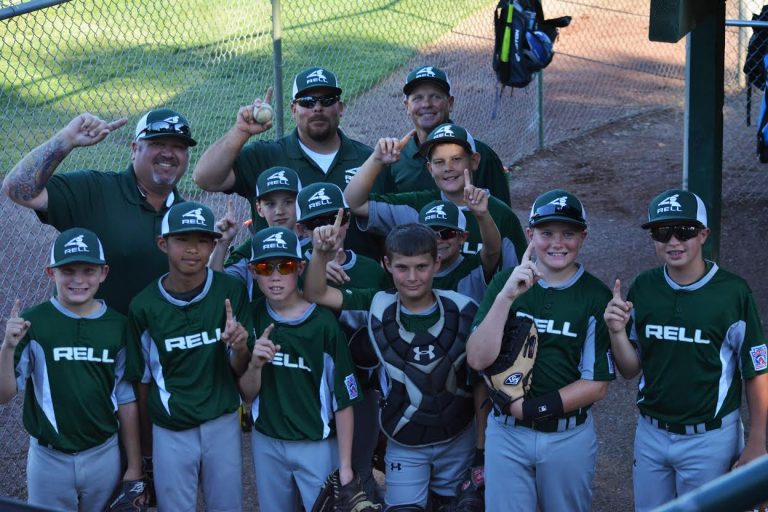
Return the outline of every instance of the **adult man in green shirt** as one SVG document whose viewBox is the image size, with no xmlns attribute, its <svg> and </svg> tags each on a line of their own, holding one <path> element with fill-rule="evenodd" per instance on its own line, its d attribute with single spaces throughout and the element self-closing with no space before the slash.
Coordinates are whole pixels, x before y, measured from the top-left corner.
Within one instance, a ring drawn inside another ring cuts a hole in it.
<svg viewBox="0 0 768 512">
<path fill-rule="evenodd" d="M 151 281 L 168 271 L 167 257 L 157 248 L 155 240 L 160 231 L 160 223 L 167 209 L 174 204 L 183 201 L 175 187 L 188 167 L 189 147 L 196 145 L 187 120 L 176 112 L 166 109 L 151 110 L 139 120 L 131 147 L 131 165 L 123 172 L 104 172 L 86 170 L 53 175 L 62 161 L 76 148 L 95 145 L 128 122 L 126 117 L 109 123 L 89 113 L 80 114 L 50 139 L 27 154 L 4 179 L 2 190 L 13 202 L 34 210 L 42 222 L 62 231 L 74 227 L 86 228 L 96 233 L 104 245 L 105 256 L 112 270 L 96 295 L 119 312 L 127 314 L 129 301 Z"/>
<path fill-rule="evenodd" d="M 407 115 L 414 125 L 415 134 L 401 150 L 400 160 L 390 165 L 387 173 L 395 192 L 413 192 L 425 190 L 433 190 L 437 188 L 427 168 L 427 158 L 419 149 L 420 144 L 427 139 L 428 134 L 441 123 L 452 123 L 450 115 L 453 110 L 455 97 L 451 95 L 451 84 L 445 71 L 433 66 L 422 66 L 411 71 L 407 76 L 403 91 L 405 97 L 403 101 Z M 478 187 L 489 190 L 493 196 L 510 206 L 510 193 L 506 172 L 497 154 L 485 143 L 475 139 L 476 151 L 481 155 L 479 167 L 474 173 L 473 184 Z"/>
<path fill-rule="evenodd" d="M 241 107 L 233 127 L 205 151 L 194 169 L 193 178 L 202 189 L 213 192 L 237 193 L 251 201 L 253 227 L 257 230 L 266 227 L 266 223 L 257 215 L 253 204 L 257 178 L 264 170 L 276 166 L 283 166 L 295 170 L 303 187 L 318 182 L 334 183 L 343 190 L 372 151 L 369 146 L 349 138 L 338 128 L 344 109 L 344 104 L 340 98 L 342 91 L 334 74 L 328 70 L 320 67 L 310 67 L 295 76 L 290 110 L 297 127 L 290 134 L 275 140 L 258 140 L 248 143 L 249 138 L 271 129 L 272 122 L 258 123 L 253 114 L 262 104 L 271 102 L 271 88 L 267 92 L 264 99 L 256 99 L 253 104 Z M 372 235 L 364 235 L 352 222 L 346 244 L 357 252 L 376 259 L 380 258 L 379 244 L 374 244 Z M 382 177 L 373 190 L 382 193 L 387 190 Z"/>
</svg>

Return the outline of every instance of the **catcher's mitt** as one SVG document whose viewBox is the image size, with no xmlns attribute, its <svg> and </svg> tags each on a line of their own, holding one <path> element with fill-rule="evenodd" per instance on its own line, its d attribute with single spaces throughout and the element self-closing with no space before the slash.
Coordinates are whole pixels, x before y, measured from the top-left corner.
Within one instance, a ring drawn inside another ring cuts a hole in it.
<svg viewBox="0 0 768 512">
<path fill-rule="evenodd" d="M 148 508 L 147 483 L 143 480 L 131 480 L 127 481 L 122 481 L 113 500 L 111 500 L 106 509 L 106 512 L 146 512 Z"/>
<path fill-rule="evenodd" d="M 530 389 L 532 382 L 532 371 L 539 348 L 538 335 L 535 325 L 531 319 L 526 317 L 516 317 L 513 312 L 509 317 L 505 325 L 499 354 L 494 362 L 482 372 L 492 402 L 502 413 L 509 414 L 509 407 L 511 403 L 525 397 Z"/>
<path fill-rule="evenodd" d="M 336 470 L 328 476 L 312 508 L 311 512 L 373 512 L 381 510 L 381 505 L 372 503 L 368 498 L 363 489 L 361 480 L 358 474 L 355 474 L 352 480 L 347 484 L 341 487 L 339 475 L 339 471 Z"/>
</svg>

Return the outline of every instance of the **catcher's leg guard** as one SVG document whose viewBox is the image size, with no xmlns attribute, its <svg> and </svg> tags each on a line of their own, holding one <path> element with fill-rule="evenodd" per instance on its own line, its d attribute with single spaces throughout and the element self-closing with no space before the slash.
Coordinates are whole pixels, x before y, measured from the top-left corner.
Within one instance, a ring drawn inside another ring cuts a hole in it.
<svg viewBox="0 0 768 512">
<path fill-rule="evenodd" d="M 451 510 L 451 506 L 455 497 L 440 495 L 430 491 L 429 496 L 429 501 L 427 507 L 427 512 L 447 512 Z"/>
</svg>

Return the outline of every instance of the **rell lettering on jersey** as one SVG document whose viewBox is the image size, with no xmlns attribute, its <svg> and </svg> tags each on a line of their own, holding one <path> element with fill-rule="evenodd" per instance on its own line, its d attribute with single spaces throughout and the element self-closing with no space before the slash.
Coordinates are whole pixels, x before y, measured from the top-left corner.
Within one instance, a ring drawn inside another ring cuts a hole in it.
<svg viewBox="0 0 768 512">
<path fill-rule="evenodd" d="M 297 361 L 293 362 L 290 354 L 283 353 L 281 352 L 277 352 L 271 362 L 275 366 L 282 366 L 288 368 L 295 368 L 301 370 L 307 371 L 311 373 L 311 369 L 306 364 L 303 357 L 298 357 Z"/>
<path fill-rule="evenodd" d="M 478 254 L 482 248 L 483 244 L 479 243 L 472 244 L 466 241 L 463 245 L 461 253 L 466 254 Z"/>
<path fill-rule="evenodd" d="M 212 344 L 218 342 L 221 338 L 221 329 L 218 327 L 212 335 L 206 332 L 197 333 L 185 336 L 170 338 L 165 340 L 164 344 L 166 352 L 170 352 L 174 350 L 184 350 L 200 346 Z"/>
<path fill-rule="evenodd" d="M 563 322 L 562 327 L 558 328 L 553 320 L 535 318 L 534 322 L 538 331 L 558 335 L 569 337 L 578 337 L 577 333 L 571 331 L 571 326 L 570 322 Z"/>
<path fill-rule="evenodd" d="M 94 348 L 90 347 L 57 347 L 53 349 L 53 357 L 54 361 L 60 361 L 64 360 L 71 361 L 83 361 L 109 363 L 115 363 L 114 359 L 110 358 L 108 349 L 103 349 L 100 355 L 96 355 Z"/>
<path fill-rule="evenodd" d="M 686 328 L 676 326 L 646 325 L 645 332 L 646 339 L 655 338 L 661 340 L 705 344 L 710 344 L 710 340 L 702 338 L 702 331 L 699 329 L 695 329 L 692 337 L 688 336 L 687 333 Z"/>
</svg>

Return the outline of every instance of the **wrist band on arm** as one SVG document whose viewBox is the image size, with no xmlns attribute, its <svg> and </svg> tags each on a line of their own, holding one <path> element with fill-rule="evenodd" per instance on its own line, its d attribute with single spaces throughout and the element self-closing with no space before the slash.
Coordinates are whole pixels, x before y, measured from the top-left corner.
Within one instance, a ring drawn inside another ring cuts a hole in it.
<svg viewBox="0 0 768 512">
<path fill-rule="evenodd" d="M 536 398 L 524 400 L 522 405 L 523 411 L 523 420 L 528 421 L 537 421 L 562 416 L 564 412 L 562 400 L 558 391 L 555 391 Z"/>
</svg>

